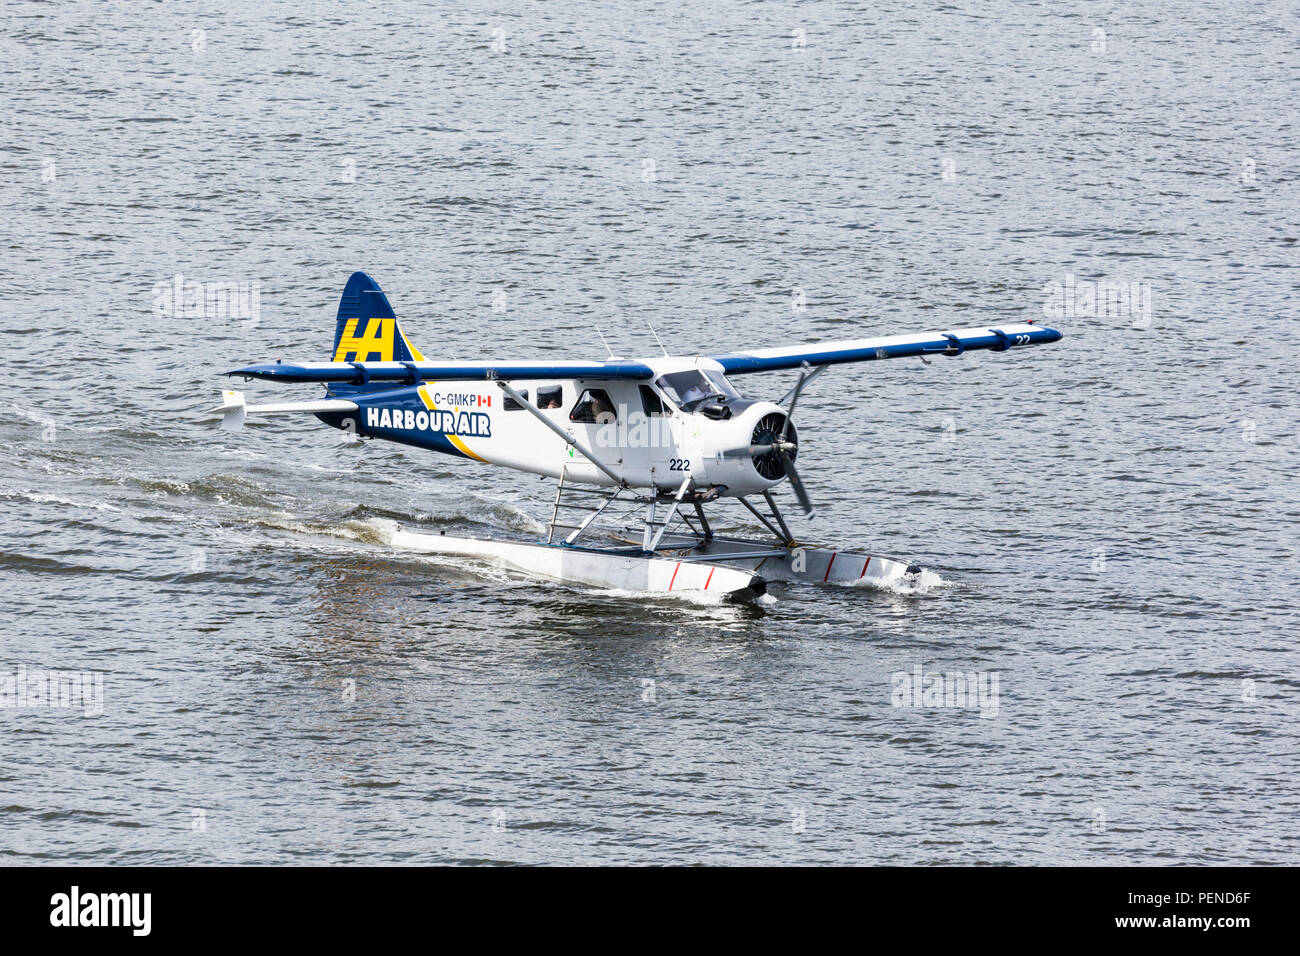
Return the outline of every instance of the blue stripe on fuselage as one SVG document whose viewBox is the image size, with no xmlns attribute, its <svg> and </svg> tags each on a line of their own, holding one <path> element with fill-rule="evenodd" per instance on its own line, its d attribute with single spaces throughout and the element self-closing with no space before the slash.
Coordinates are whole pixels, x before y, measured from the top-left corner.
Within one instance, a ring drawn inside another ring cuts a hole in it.
<svg viewBox="0 0 1300 956">
<path fill-rule="evenodd" d="M 450 440 L 447 433 L 434 425 L 443 423 L 440 418 L 435 422 L 429 420 L 431 416 L 439 416 L 441 410 L 430 412 L 425 406 L 418 393 L 418 386 L 394 389 L 337 388 L 329 390 L 329 397 L 345 397 L 358 405 L 358 412 L 318 414 L 318 418 L 331 426 L 346 430 L 345 419 L 354 420 L 356 433 L 364 437 L 374 437 L 462 457 L 469 457 Z M 473 412 L 488 421 L 486 433 L 467 437 L 490 437 L 490 419 L 485 413 Z M 404 427 L 408 410 L 416 427 Z M 421 412 L 427 424 L 425 428 L 418 428 Z M 389 425 L 380 425 L 379 421 L 388 421 Z M 400 419 L 401 427 L 395 424 Z"/>
</svg>

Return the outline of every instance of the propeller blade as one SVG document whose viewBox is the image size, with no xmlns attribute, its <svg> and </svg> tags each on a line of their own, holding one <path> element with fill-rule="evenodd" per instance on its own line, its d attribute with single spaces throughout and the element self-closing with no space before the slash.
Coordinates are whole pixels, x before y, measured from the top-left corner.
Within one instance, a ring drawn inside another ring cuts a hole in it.
<svg viewBox="0 0 1300 956">
<path fill-rule="evenodd" d="M 793 462 L 783 450 L 779 450 L 778 452 L 795 495 L 806 514 L 811 515 L 813 508 L 809 496 L 794 466 Z"/>
<path fill-rule="evenodd" d="M 812 368 L 808 373 L 806 378 L 800 387 L 805 387 L 809 385 L 830 367 L 826 365 L 819 365 Z M 791 388 L 784 396 L 775 402 L 783 408 L 788 405 L 795 393 L 795 389 Z"/>
<path fill-rule="evenodd" d="M 793 390 L 780 436 L 781 443 L 785 442 L 799 395 L 809 375 L 808 363 L 804 363 L 800 373 L 800 377 Z"/>
<path fill-rule="evenodd" d="M 759 457 L 775 451 L 790 451 L 797 447 L 793 442 L 779 442 L 777 443 L 745 446 L 718 451 L 716 455 L 719 459 L 752 457 Z"/>
</svg>

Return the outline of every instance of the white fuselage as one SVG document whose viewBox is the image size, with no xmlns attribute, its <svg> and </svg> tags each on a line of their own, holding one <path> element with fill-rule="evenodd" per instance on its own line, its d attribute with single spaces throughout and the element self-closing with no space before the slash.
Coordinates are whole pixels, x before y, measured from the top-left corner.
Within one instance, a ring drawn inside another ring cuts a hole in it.
<svg viewBox="0 0 1300 956">
<path fill-rule="evenodd" d="M 732 496 L 759 493 L 778 483 L 782 476 L 764 477 L 748 455 L 719 456 L 720 452 L 750 446 L 758 423 L 769 415 L 785 416 L 783 409 L 771 402 L 742 400 L 723 376 L 721 366 L 709 359 L 664 359 L 647 362 L 655 371 L 654 381 L 623 379 L 566 379 L 508 382 L 536 410 L 632 488 L 675 489 L 689 476 L 694 487 L 725 486 L 722 494 Z M 345 395 L 359 406 L 355 415 L 321 415 L 331 425 L 373 436 L 454 454 L 529 473 L 610 486 L 614 480 L 528 410 L 513 402 L 495 382 L 427 381 L 420 384 Z"/>
</svg>

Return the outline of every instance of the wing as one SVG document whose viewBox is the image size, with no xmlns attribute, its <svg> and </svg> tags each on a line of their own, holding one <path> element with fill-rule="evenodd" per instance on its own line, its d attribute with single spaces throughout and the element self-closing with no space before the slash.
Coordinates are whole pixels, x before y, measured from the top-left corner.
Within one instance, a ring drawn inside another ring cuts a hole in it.
<svg viewBox="0 0 1300 956">
<path fill-rule="evenodd" d="M 815 366 L 890 358 L 935 354 L 954 356 L 971 349 L 989 349 L 1000 351 L 1023 346 L 1055 342 L 1063 336 L 1054 329 L 1026 324 L 1014 324 L 993 328 L 981 328 L 956 331 L 889 336 L 756 350 L 709 357 L 721 364 L 726 373 L 735 374 L 797 368 L 804 364 Z"/>
<path fill-rule="evenodd" d="M 414 384 L 421 381 L 563 379 L 650 379 L 655 374 L 649 366 L 633 361 L 592 362 L 588 361 L 554 363 L 539 361 L 507 361 L 499 363 L 441 362 L 414 361 L 406 362 L 389 361 L 385 362 L 333 362 L 286 364 L 279 363 L 254 365 L 230 371 L 227 375 L 266 379 L 287 383 L 305 382 L 363 384 L 370 382 L 407 382 Z"/>
</svg>

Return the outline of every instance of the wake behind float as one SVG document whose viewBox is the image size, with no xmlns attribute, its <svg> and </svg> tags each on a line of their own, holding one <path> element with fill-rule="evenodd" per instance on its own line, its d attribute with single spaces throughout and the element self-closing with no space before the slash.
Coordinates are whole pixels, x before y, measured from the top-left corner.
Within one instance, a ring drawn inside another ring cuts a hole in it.
<svg viewBox="0 0 1300 956">
<path fill-rule="evenodd" d="M 241 392 L 225 391 L 219 408 L 224 428 L 238 429 L 249 413 L 309 413 L 344 431 L 559 479 L 545 542 L 530 543 L 395 531 L 391 546 L 424 553 L 469 556 L 560 581 L 637 592 L 752 598 L 764 594 L 769 578 L 827 584 L 896 584 L 921 569 L 894 558 L 799 545 L 771 492 L 786 480 L 806 515 L 812 503 L 795 467 L 800 437 L 791 420 L 802 390 L 830 365 L 901 357 L 956 356 L 977 348 L 998 351 L 1058 341 L 1061 333 L 1029 324 L 881 337 L 705 356 L 558 362 L 530 360 L 487 362 L 430 361 L 408 340 L 379 284 L 360 271 L 348 279 L 338 310 L 331 362 L 253 364 L 226 374 L 290 384 L 322 383 L 326 392 L 318 400 L 249 406 Z M 796 369 L 799 377 L 779 401 L 744 399 L 728 376 Z M 739 503 L 771 534 L 764 540 L 715 534 L 705 511 L 723 503 Z"/>
</svg>

